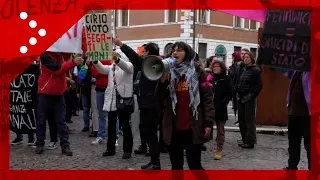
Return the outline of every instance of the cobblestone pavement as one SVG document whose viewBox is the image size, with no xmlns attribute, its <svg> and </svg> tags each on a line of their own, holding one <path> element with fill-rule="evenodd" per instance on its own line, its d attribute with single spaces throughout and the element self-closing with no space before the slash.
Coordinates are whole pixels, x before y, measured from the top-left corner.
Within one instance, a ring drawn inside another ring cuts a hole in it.
<svg viewBox="0 0 320 180">
<path fill-rule="evenodd" d="M 75 154 L 71 157 L 62 156 L 60 148 L 53 150 L 46 150 L 44 154 L 40 155 L 35 155 L 34 148 L 26 146 L 27 140 L 27 135 L 24 135 L 24 144 L 11 146 L 10 165 L 10 169 L 81 169 L 85 170 L 92 169 L 116 169 L 120 170 L 131 169 L 140 169 L 140 166 L 148 162 L 149 158 L 142 155 L 133 155 L 131 159 L 125 160 L 121 158 L 122 154 L 122 137 L 120 136 L 119 144 L 116 156 L 110 157 L 102 157 L 102 153 L 106 148 L 106 143 L 98 145 L 92 145 L 93 138 L 88 137 L 88 133 L 81 132 L 83 125 L 82 116 L 73 116 L 74 123 L 68 125 L 77 131 L 70 135 L 71 148 Z M 226 132 L 226 142 L 223 153 L 223 158 L 219 161 L 214 160 L 215 144 L 214 140 L 205 145 L 209 148 L 202 155 L 202 163 L 205 169 L 224 169 L 228 170 L 237 169 L 269 169 L 271 170 L 283 168 L 286 164 L 288 156 L 287 150 L 288 144 L 287 136 L 258 134 L 258 143 L 255 149 L 249 150 L 245 150 L 237 146 L 237 141 L 240 137 L 240 132 Z M 139 137 L 138 126 L 139 120 L 137 111 L 132 118 L 132 126 L 134 137 L 134 150 L 139 146 Z M 162 169 L 170 169 L 170 163 L 168 154 L 161 154 L 161 161 Z M 300 165 L 301 169 L 307 169 L 307 161 L 306 154 L 302 146 L 302 155 Z M 15 134 L 11 131 L 10 138 L 11 142 L 15 138 Z M 229 124 L 233 124 L 234 119 L 231 118 Z M 187 167 L 185 162 L 186 170 Z"/>
</svg>

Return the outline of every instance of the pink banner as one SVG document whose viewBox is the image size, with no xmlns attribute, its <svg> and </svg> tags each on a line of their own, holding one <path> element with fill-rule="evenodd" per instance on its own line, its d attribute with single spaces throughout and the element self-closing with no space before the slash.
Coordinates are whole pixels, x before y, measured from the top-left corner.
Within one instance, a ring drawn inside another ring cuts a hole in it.
<svg viewBox="0 0 320 180">
<path fill-rule="evenodd" d="M 253 20 L 264 23 L 265 16 L 266 14 L 266 10 L 217 10 L 219 11 L 236 16 L 240 16 L 239 17 L 248 19 Z"/>
</svg>

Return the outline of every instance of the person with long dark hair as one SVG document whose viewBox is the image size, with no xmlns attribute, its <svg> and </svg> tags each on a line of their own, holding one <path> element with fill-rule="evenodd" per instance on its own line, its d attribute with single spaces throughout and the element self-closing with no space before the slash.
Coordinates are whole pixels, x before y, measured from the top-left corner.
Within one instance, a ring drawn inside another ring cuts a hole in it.
<svg viewBox="0 0 320 180">
<path fill-rule="evenodd" d="M 173 46 L 173 56 L 176 60 L 176 65 L 172 70 L 171 68 L 169 75 L 165 73 L 159 81 L 155 92 L 159 100 L 166 100 L 166 104 L 163 121 L 163 134 L 165 143 L 168 145 L 168 150 L 172 167 L 172 170 L 183 170 L 183 150 L 186 149 L 186 157 L 190 170 L 202 170 L 204 169 L 201 164 L 201 146 L 212 139 L 211 132 L 215 116 L 215 111 L 213 101 L 213 94 L 210 83 L 207 78 L 207 74 L 201 67 L 199 62 L 195 62 L 196 54 L 189 45 L 183 42 L 176 42 Z"/>
</svg>

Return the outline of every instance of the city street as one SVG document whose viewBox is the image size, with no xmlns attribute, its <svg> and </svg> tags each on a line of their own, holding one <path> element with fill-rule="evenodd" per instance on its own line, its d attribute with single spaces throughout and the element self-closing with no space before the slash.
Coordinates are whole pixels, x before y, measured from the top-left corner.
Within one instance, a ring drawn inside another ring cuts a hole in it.
<svg viewBox="0 0 320 180">
<path fill-rule="evenodd" d="M 36 155 L 33 148 L 27 146 L 27 135 L 24 135 L 24 144 L 11 146 L 10 167 L 12 169 L 87 169 L 114 169 L 112 170 L 140 169 L 140 166 L 151 160 L 143 155 L 137 155 L 133 154 L 132 158 L 127 160 L 122 159 L 122 136 L 120 136 L 119 144 L 116 155 L 112 157 L 102 157 L 102 154 L 106 148 L 106 143 L 98 145 L 92 145 L 93 138 L 88 137 L 88 133 L 81 132 L 83 125 L 81 111 L 79 116 L 73 116 L 74 123 L 68 125 L 76 130 L 75 133 L 70 135 L 71 148 L 75 154 L 71 157 L 62 156 L 60 147 L 54 150 L 46 150 L 43 155 Z M 254 149 L 243 149 L 237 146 L 237 141 L 240 137 L 240 132 L 226 132 L 226 142 L 221 161 L 214 160 L 215 146 L 214 140 L 205 145 L 209 148 L 202 153 L 202 163 L 205 169 L 219 169 L 223 170 L 242 169 L 283 169 L 286 165 L 288 154 L 287 152 L 288 144 L 287 136 L 258 134 L 258 143 Z M 139 135 L 138 126 L 139 120 L 137 110 L 132 117 L 132 126 L 134 137 L 134 150 L 139 146 Z M 170 163 L 168 154 L 161 154 L 161 161 L 162 169 L 170 169 Z M 302 154 L 300 166 L 302 170 L 307 168 L 307 160 L 304 148 L 302 146 Z M 232 126 L 235 120 L 231 106 L 229 108 L 229 120 L 227 125 Z M 11 132 L 10 141 L 14 140 L 15 134 Z M 49 135 L 46 136 L 48 141 Z M 186 161 L 185 166 L 187 170 Z"/>
</svg>

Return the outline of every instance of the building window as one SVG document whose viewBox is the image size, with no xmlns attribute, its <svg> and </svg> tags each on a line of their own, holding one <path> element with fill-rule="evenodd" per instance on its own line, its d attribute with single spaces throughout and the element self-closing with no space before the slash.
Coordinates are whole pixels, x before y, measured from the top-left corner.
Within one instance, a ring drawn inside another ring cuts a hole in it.
<svg viewBox="0 0 320 180">
<path fill-rule="evenodd" d="M 252 20 L 250 20 L 249 23 L 249 29 L 256 30 L 257 30 L 257 22 Z"/>
<path fill-rule="evenodd" d="M 250 48 L 250 52 L 254 55 L 255 58 L 257 58 L 257 48 Z"/>
<path fill-rule="evenodd" d="M 201 60 L 205 60 L 207 55 L 207 43 L 199 43 L 198 46 L 198 51 L 199 59 Z"/>
<path fill-rule="evenodd" d="M 128 26 L 128 17 L 129 19 L 128 14 L 129 14 L 128 10 L 121 10 L 121 25 L 124 26 Z"/>
<path fill-rule="evenodd" d="M 241 52 L 242 47 L 236 46 L 234 46 L 234 52 L 239 51 L 237 52 Z"/>
<path fill-rule="evenodd" d="M 169 54 L 170 52 L 171 54 L 173 43 L 169 43 L 165 46 L 164 50 L 164 54 L 165 56 Z"/>
<path fill-rule="evenodd" d="M 168 13 L 168 22 L 176 22 L 177 20 L 176 16 L 177 18 L 177 10 L 169 10 Z"/>
<path fill-rule="evenodd" d="M 244 19 L 237 16 L 234 16 L 234 27 L 240 28 L 244 28 Z"/>
<path fill-rule="evenodd" d="M 117 11 L 119 12 L 118 15 L 119 16 L 118 18 L 118 22 L 117 26 L 119 27 L 122 27 L 129 26 L 129 12 L 128 7 L 129 6 L 126 5 L 122 6 L 121 10 Z"/>
<path fill-rule="evenodd" d="M 218 61 L 222 61 L 222 62 L 226 63 L 226 58 L 227 52 L 225 46 L 221 45 L 218 45 L 215 50 L 215 56 L 216 56 Z"/>
<path fill-rule="evenodd" d="M 208 16 L 207 12 L 208 14 L 207 10 L 197 10 L 196 17 L 195 17 L 197 21 L 195 22 L 206 24 L 208 24 Z"/>
<path fill-rule="evenodd" d="M 173 23 L 178 22 L 178 10 L 165 10 L 165 23 Z"/>
</svg>

